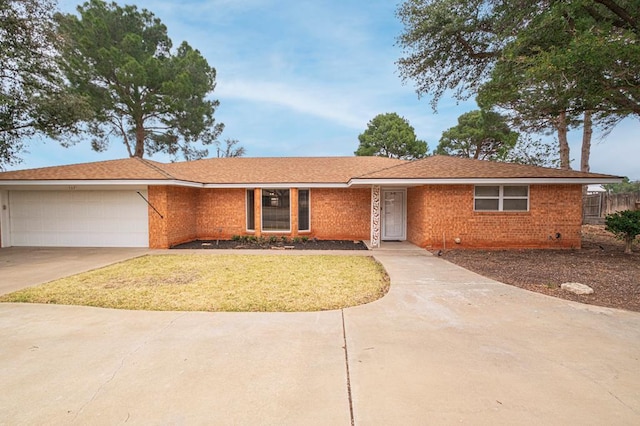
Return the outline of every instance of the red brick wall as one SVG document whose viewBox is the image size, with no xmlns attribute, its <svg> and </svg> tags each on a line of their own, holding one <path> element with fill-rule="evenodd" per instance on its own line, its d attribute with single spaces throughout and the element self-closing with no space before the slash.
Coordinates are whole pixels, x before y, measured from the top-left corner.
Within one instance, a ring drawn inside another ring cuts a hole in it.
<svg viewBox="0 0 640 426">
<path fill-rule="evenodd" d="M 530 185 L 530 212 L 474 212 L 473 208 L 474 196 L 474 185 L 428 185 L 408 189 L 407 203 L 407 224 L 408 240 L 419 246 L 434 249 L 480 248 L 580 248 L 581 243 L 580 236 L 582 217 L 582 187 L 578 185 Z M 461 244 L 455 244 L 455 238 L 460 238 Z M 560 233 L 560 238 L 556 238 L 556 233 Z"/>
<path fill-rule="evenodd" d="M 150 207 L 149 216 L 150 248 L 166 248 L 184 242 L 197 239 L 229 239 L 233 236 L 250 234 L 246 230 L 246 193 L 244 189 L 199 189 L 164 186 L 149 187 L 149 201 L 164 215 L 162 220 Z M 370 189 L 315 189 L 310 190 L 311 206 L 311 232 L 304 232 L 300 234 L 321 239 L 370 239 Z M 292 223 L 292 231 L 286 235 L 297 236 L 297 190 L 291 189 Z M 256 199 L 256 235 L 260 235 L 259 222 L 260 198 L 257 190 Z"/>
<path fill-rule="evenodd" d="M 149 202 L 162 214 L 162 218 L 149 206 L 149 248 L 168 248 L 173 245 L 196 239 L 197 235 L 196 215 L 198 198 L 198 189 L 172 186 L 150 186 L 148 190 Z"/>
<path fill-rule="evenodd" d="M 453 248 L 579 248 L 582 216 L 581 185 L 530 185 L 530 212 L 473 212 L 473 185 L 427 185 L 407 189 L 407 238 L 413 243 L 430 249 Z M 164 248 L 194 239 L 228 239 L 235 235 L 246 235 L 246 197 L 244 189 L 199 189 L 164 186 L 149 187 L 149 201 L 164 215 L 163 220 L 150 207 L 149 212 L 150 248 Z M 314 188 L 310 191 L 311 203 L 311 232 L 302 234 L 321 239 L 370 239 L 371 188 L 333 189 Z M 292 215 L 292 236 L 296 235 L 296 211 Z M 256 211 L 259 212 L 259 194 L 256 198 Z M 256 223 L 256 234 L 260 234 L 258 217 Z M 454 238 L 460 238 L 461 244 L 454 243 Z M 297 191 L 291 191 L 294 198 Z"/>
<path fill-rule="evenodd" d="M 371 188 L 331 189 L 314 188 L 310 190 L 311 212 L 311 236 L 322 239 L 370 240 L 371 205 Z"/>
<path fill-rule="evenodd" d="M 231 239 L 232 236 L 246 234 L 246 190 L 241 188 L 236 189 L 205 189 L 199 190 L 199 199 L 197 211 L 197 234 L 199 239 Z"/>
</svg>

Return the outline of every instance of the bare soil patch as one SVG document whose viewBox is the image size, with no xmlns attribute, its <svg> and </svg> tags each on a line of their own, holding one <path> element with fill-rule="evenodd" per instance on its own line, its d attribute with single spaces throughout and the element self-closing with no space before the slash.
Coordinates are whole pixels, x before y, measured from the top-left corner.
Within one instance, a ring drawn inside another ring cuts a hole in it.
<svg viewBox="0 0 640 426">
<path fill-rule="evenodd" d="M 443 254 L 444 259 L 495 280 L 529 290 L 565 299 L 594 305 L 640 311 L 640 245 L 636 239 L 633 254 L 623 254 L 624 244 L 614 238 L 612 234 L 604 230 L 604 226 L 592 225 L 584 225 L 582 231 L 582 250 L 453 250 Z M 577 295 L 561 289 L 560 285 L 566 282 L 578 282 L 590 286 L 595 292 L 590 295 Z"/>
</svg>

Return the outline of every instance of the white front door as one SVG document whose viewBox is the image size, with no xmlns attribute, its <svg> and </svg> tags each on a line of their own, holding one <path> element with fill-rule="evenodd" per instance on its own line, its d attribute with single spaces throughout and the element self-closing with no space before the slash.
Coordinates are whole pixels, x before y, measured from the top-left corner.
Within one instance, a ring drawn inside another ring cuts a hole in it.
<svg viewBox="0 0 640 426">
<path fill-rule="evenodd" d="M 383 190 L 382 235 L 382 240 L 402 240 L 406 239 L 405 214 L 405 190 Z"/>
</svg>

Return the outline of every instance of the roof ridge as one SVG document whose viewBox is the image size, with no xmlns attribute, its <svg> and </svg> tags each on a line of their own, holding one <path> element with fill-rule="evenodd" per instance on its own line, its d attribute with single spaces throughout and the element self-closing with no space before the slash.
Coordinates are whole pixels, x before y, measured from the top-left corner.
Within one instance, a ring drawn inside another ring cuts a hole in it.
<svg viewBox="0 0 640 426">
<path fill-rule="evenodd" d="M 354 176 L 350 179 L 354 179 L 366 177 L 368 175 L 372 174 L 377 173 L 391 169 L 405 166 L 414 162 L 423 160 L 429 157 L 425 157 L 425 158 L 414 160 L 408 160 L 396 159 L 404 162 L 401 163 L 386 167 L 357 176 Z"/>
<path fill-rule="evenodd" d="M 162 163 L 157 162 L 138 157 L 132 157 L 147 166 L 160 173 L 169 179 L 176 179 L 176 177 L 172 175 L 168 172 L 159 166 L 160 165 L 164 163 Z"/>
<path fill-rule="evenodd" d="M 182 165 L 188 163 L 192 163 L 206 161 L 229 160 L 285 160 L 330 159 L 330 160 L 337 159 L 366 158 L 370 158 L 374 157 L 379 158 L 387 158 L 385 157 L 370 156 L 336 155 L 338 156 L 330 155 L 323 156 L 253 156 L 231 157 L 209 157 L 192 160 L 178 161 L 171 164 Z"/>
</svg>

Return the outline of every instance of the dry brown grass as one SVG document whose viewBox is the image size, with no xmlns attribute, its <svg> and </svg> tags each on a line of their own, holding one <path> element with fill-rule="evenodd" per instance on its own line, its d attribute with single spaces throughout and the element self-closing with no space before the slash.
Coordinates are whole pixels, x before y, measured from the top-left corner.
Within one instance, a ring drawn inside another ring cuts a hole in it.
<svg viewBox="0 0 640 426">
<path fill-rule="evenodd" d="M 353 256 L 205 255 L 154 255 L 142 257 L 19 291 L 0 297 L 0 302 L 49 303 L 138 310 L 203 311 L 314 311 L 336 309 L 368 303 L 385 295 L 389 287 L 389 279 L 382 266 L 371 257 Z"/>
</svg>

